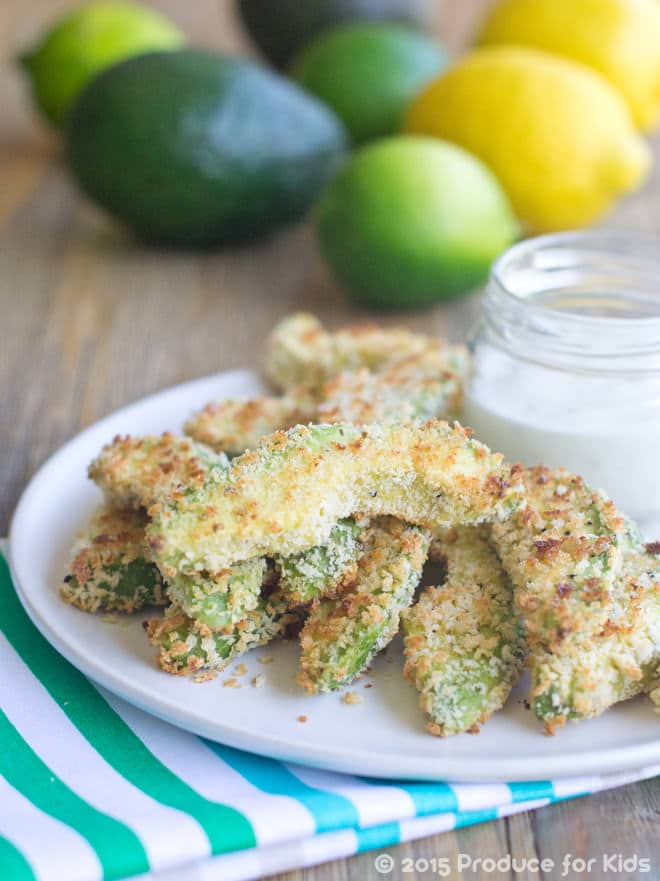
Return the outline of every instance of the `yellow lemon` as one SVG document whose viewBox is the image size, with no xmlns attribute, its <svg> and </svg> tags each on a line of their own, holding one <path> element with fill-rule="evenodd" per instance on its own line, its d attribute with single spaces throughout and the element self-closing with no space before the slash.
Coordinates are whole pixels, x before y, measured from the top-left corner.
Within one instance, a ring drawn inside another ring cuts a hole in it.
<svg viewBox="0 0 660 881">
<path fill-rule="evenodd" d="M 636 122 L 641 128 L 650 128 L 660 120 L 660 4 L 655 0 L 502 0 L 494 9 L 480 37 L 480 44 L 517 44 L 543 49 L 581 62 L 597 70 L 622 92 L 630 107 Z"/>
<path fill-rule="evenodd" d="M 603 215 L 618 196 L 640 185 L 649 170 L 651 158 L 649 148 L 634 128 L 630 113 L 621 95 L 603 77 L 583 65 L 537 50 L 513 47 L 491 47 L 472 52 L 425 88 L 410 106 L 403 128 L 410 133 L 427 134 L 454 142 L 481 158 L 498 177 L 528 232 L 545 232 L 588 225 Z"/>
</svg>

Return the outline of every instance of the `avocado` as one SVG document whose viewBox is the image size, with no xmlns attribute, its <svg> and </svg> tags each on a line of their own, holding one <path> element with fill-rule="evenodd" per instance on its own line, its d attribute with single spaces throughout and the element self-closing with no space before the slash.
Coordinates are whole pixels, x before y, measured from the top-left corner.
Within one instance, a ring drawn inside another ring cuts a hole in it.
<svg viewBox="0 0 660 881">
<path fill-rule="evenodd" d="M 142 238 L 171 245 L 202 246 L 248 241 L 302 217 L 343 162 L 347 139 L 343 125 L 330 109 L 286 79 L 249 61 L 207 51 L 187 49 L 175 52 L 150 53 L 112 66 L 90 83 L 73 105 L 67 127 L 68 159 L 73 173 L 83 191 Z"/>
<path fill-rule="evenodd" d="M 238 0 L 238 10 L 243 23 L 251 37 L 266 58 L 277 68 L 286 68 L 296 53 L 317 34 L 326 29 L 342 23 L 368 20 L 375 21 L 390 21 L 423 26 L 427 19 L 432 0 Z"/>
</svg>

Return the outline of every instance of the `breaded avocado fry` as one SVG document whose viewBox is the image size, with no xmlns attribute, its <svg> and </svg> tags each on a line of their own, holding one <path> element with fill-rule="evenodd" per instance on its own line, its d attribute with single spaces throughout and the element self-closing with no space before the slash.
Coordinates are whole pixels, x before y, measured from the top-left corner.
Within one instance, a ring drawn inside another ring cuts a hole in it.
<svg viewBox="0 0 660 881">
<path fill-rule="evenodd" d="M 515 469 L 508 468 L 501 457 L 470 437 L 470 432 L 460 426 L 433 420 L 422 425 L 356 426 L 345 424 L 298 427 L 266 437 L 255 449 L 234 460 L 232 466 L 202 488 L 189 491 L 152 507 L 147 540 L 164 577 L 171 578 L 178 573 L 216 572 L 256 556 L 288 556 L 318 545 L 326 544 L 337 521 L 361 511 L 366 516 L 392 515 L 408 522 L 431 527 L 487 521 L 506 516 L 519 504 L 521 489 Z"/>
<path fill-rule="evenodd" d="M 613 704 L 645 692 L 653 693 L 660 661 L 660 557 L 656 545 L 644 546 L 633 534 L 623 541 L 623 564 L 613 587 L 613 600 L 610 613 L 603 627 L 597 632 L 574 633 L 559 650 L 546 653 L 537 658 L 532 670 L 532 694 L 534 710 L 550 734 L 570 720 L 579 720 L 597 716 Z"/>
<path fill-rule="evenodd" d="M 210 403 L 188 420 L 184 427 L 186 434 L 218 451 L 237 456 L 255 446 L 263 436 L 315 420 L 316 402 L 309 399 L 306 387 L 294 390 L 284 397 L 263 396 L 249 400 L 227 400 Z"/>
<path fill-rule="evenodd" d="M 220 630 L 233 625 L 244 618 L 246 614 L 257 606 L 267 569 L 265 557 L 258 557 L 238 564 L 228 569 L 214 574 L 198 573 L 194 575 L 178 574 L 169 579 L 167 583 L 167 592 L 172 601 L 179 606 L 187 616 L 196 620 L 199 624 L 212 630 Z"/>
<path fill-rule="evenodd" d="M 420 704 L 429 719 L 427 728 L 433 735 L 446 736 L 465 732 L 476 733 L 484 722 L 503 706 L 520 675 L 524 663 L 525 649 L 522 628 L 516 620 L 513 605 L 513 588 L 489 542 L 487 527 L 459 527 L 435 538 L 434 549 L 444 555 L 448 574 L 442 587 L 426 587 L 415 605 L 403 612 L 404 649 L 406 660 L 404 675 L 420 692 Z"/>
<path fill-rule="evenodd" d="M 334 599 L 324 599 L 314 605 L 300 635 L 301 655 L 299 682 L 309 693 L 334 690 L 347 684 L 367 666 L 374 655 L 388 644 L 398 632 L 401 613 L 412 601 L 415 590 L 420 580 L 431 536 L 427 531 L 392 518 L 381 518 L 374 521 L 365 538 L 365 551 L 359 562 L 355 583 Z"/>
<path fill-rule="evenodd" d="M 182 496 L 207 483 L 230 466 L 226 455 L 216 453 L 208 447 L 187 438 L 177 437 L 166 433 L 160 436 L 117 438 L 103 449 L 89 469 L 90 475 L 112 500 L 144 511 L 160 498 Z M 191 574 L 175 574 L 165 579 L 168 596 L 188 614 L 210 629 L 218 629 L 233 625 L 255 607 L 258 601 L 266 568 L 266 560 L 258 558 L 216 571 L 198 571 Z"/>
<path fill-rule="evenodd" d="M 625 520 L 606 496 L 589 488 L 581 478 L 561 469 L 554 470 L 540 466 L 523 471 L 527 502 L 506 522 L 493 523 L 492 538 L 500 558 L 515 587 L 516 608 L 523 621 L 533 664 L 537 655 L 560 647 L 571 634 L 597 634 L 610 615 L 614 584 L 621 570 L 622 555 L 621 546 L 625 533 Z"/>
<path fill-rule="evenodd" d="M 399 361 L 432 349 L 443 355 L 447 369 L 460 373 L 464 373 L 467 362 L 467 352 L 464 346 L 449 346 L 444 340 L 416 334 L 405 328 L 384 328 L 373 325 L 358 325 L 344 328 L 335 333 L 328 333 L 315 316 L 305 313 L 297 313 L 283 319 L 273 330 L 267 342 L 265 364 L 265 373 L 274 386 L 284 392 L 302 383 L 318 388 L 342 371 L 363 368 L 378 371 Z"/>
<path fill-rule="evenodd" d="M 165 617 L 152 619 L 147 625 L 147 632 L 152 644 L 159 647 L 159 665 L 167 672 L 179 675 L 187 675 L 206 670 L 220 670 L 237 657 L 284 634 L 288 627 L 299 623 L 302 613 L 290 609 L 288 598 L 279 591 L 261 599 L 258 606 L 232 627 L 220 632 L 211 632 L 188 617 L 175 604 L 170 608 Z"/>
<path fill-rule="evenodd" d="M 169 495 L 184 488 L 189 489 L 205 482 L 214 471 L 225 469 L 229 464 L 226 457 L 191 439 L 165 433 L 159 436 L 127 437 L 117 436 L 112 442 L 104 447 L 99 455 L 89 466 L 88 475 L 104 492 L 109 502 L 120 507 L 147 508 L 160 497 Z"/>
<path fill-rule="evenodd" d="M 324 385 L 314 421 L 322 423 L 350 422 L 358 424 L 426 421 L 432 418 L 453 419 L 459 415 L 462 404 L 463 381 L 458 373 L 448 369 L 445 356 L 438 351 L 430 350 L 420 355 L 412 356 L 376 373 L 364 368 L 352 371 L 343 371 Z"/>
<path fill-rule="evenodd" d="M 297 386 L 281 398 L 265 396 L 243 401 L 226 400 L 210 403 L 190 418 L 184 427 L 185 433 L 198 441 L 233 456 L 253 448 L 263 436 L 301 424 L 313 422 L 324 424 L 346 422 L 359 424 L 425 421 L 432 418 L 453 419 L 459 415 L 462 404 L 463 382 L 458 374 L 448 369 L 444 356 L 434 350 L 400 361 L 378 373 L 363 368 L 339 373 L 315 392 L 308 386 Z"/>
<path fill-rule="evenodd" d="M 146 516 L 141 512 L 103 506 L 92 517 L 85 535 L 75 545 L 69 571 L 60 590 L 62 599 L 86 612 L 125 612 L 130 613 L 149 605 L 165 605 L 167 600 L 162 578 L 158 569 L 148 558 L 144 531 Z"/>
<path fill-rule="evenodd" d="M 275 566 L 280 578 L 280 588 L 289 597 L 291 604 L 307 604 L 316 598 L 330 595 L 342 585 L 354 579 L 357 572 L 358 560 L 362 552 L 361 536 L 364 529 L 354 519 L 348 518 L 339 521 L 332 530 L 327 544 L 313 547 L 309 549 L 287 557 L 275 557 Z"/>
</svg>

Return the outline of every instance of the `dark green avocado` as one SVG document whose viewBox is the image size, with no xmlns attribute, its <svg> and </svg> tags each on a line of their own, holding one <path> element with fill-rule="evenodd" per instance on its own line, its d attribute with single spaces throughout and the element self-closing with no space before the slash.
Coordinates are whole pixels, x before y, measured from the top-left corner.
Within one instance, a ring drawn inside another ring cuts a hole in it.
<svg viewBox="0 0 660 881">
<path fill-rule="evenodd" d="M 186 50 L 143 55 L 113 66 L 91 82 L 73 106 L 68 125 L 68 157 L 73 174 L 86 194 L 144 239 L 180 246 L 207 246 L 251 240 L 303 216 L 342 164 L 347 138 L 342 124 L 330 109 L 291 82 L 247 60 L 205 51 Z"/>
<path fill-rule="evenodd" d="M 295 54 L 308 42 L 323 30 L 343 23 L 363 21 L 391 21 L 422 26 L 427 19 L 432 0 L 238 0 L 238 11 L 246 29 L 265 57 L 278 68 L 286 68 Z"/>
</svg>

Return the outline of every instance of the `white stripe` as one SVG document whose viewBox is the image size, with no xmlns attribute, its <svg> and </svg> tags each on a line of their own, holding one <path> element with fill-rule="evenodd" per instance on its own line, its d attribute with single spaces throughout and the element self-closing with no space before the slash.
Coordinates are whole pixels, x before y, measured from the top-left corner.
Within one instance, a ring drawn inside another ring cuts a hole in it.
<svg viewBox="0 0 660 881">
<path fill-rule="evenodd" d="M 216 856 L 206 861 L 176 871 L 138 876 L 130 881 L 260 881 L 265 877 L 319 864 L 324 862 L 354 856 L 358 848 L 356 834 L 351 830 L 319 834 L 297 843 L 276 845 L 258 850 Z"/>
<path fill-rule="evenodd" d="M 206 834 L 196 821 L 188 815 L 159 803 L 128 781 L 101 757 L 70 720 L 9 644 L 4 636 L 0 633 L 0 662 L 3 666 L 3 675 L 0 679 L 0 703 L 9 718 L 32 748 L 62 781 L 93 807 L 129 826 L 143 843 L 151 866 L 158 868 L 183 860 L 209 855 L 209 844 Z M 172 835 L 166 830 L 176 828 L 178 834 Z"/>
<path fill-rule="evenodd" d="M 103 692 L 106 698 L 136 734 L 159 759 L 190 786 L 207 799 L 225 804 L 238 810 L 248 818 L 254 829 L 258 845 L 268 845 L 312 835 L 316 828 L 314 818 L 305 806 L 292 797 L 271 795 L 254 786 L 216 754 L 197 737 L 167 724 L 148 715 L 113 696 Z"/>
<path fill-rule="evenodd" d="M 521 810 L 526 811 L 536 810 L 549 804 L 551 800 L 548 798 L 540 798 L 527 801 L 512 803 L 514 804 L 505 805 L 497 808 L 497 814 L 499 818 L 510 816 L 513 813 L 517 813 L 519 806 L 521 806 Z"/>
<path fill-rule="evenodd" d="M 426 816 L 404 821 L 400 823 L 400 839 L 402 842 L 412 840 L 416 838 L 432 835 L 450 830 L 455 827 L 456 815 L 453 811 L 447 813 L 431 815 Z"/>
<path fill-rule="evenodd" d="M 563 779 L 553 781 L 553 789 L 556 798 L 564 798 L 581 794 L 593 791 L 601 786 L 601 778 L 593 776 L 587 777 Z"/>
<path fill-rule="evenodd" d="M 45 813 L 38 808 L 0 776 L 0 833 L 17 847 L 29 863 L 39 881 L 94 881 L 103 877 L 103 870 L 96 854 L 86 839 L 69 826 Z"/>
<path fill-rule="evenodd" d="M 472 811 L 498 807 L 512 802 L 512 794 L 510 788 L 505 784 L 449 784 L 456 797 L 459 811 Z"/>
<path fill-rule="evenodd" d="M 292 764 L 285 766 L 303 782 L 314 788 L 343 796 L 355 806 L 361 827 L 368 827 L 415 816 L 416 811 L 414 801 L 407 791 L 391 786 L 366 784 L 352 776 L 338 774 Z"/>
</svg>

